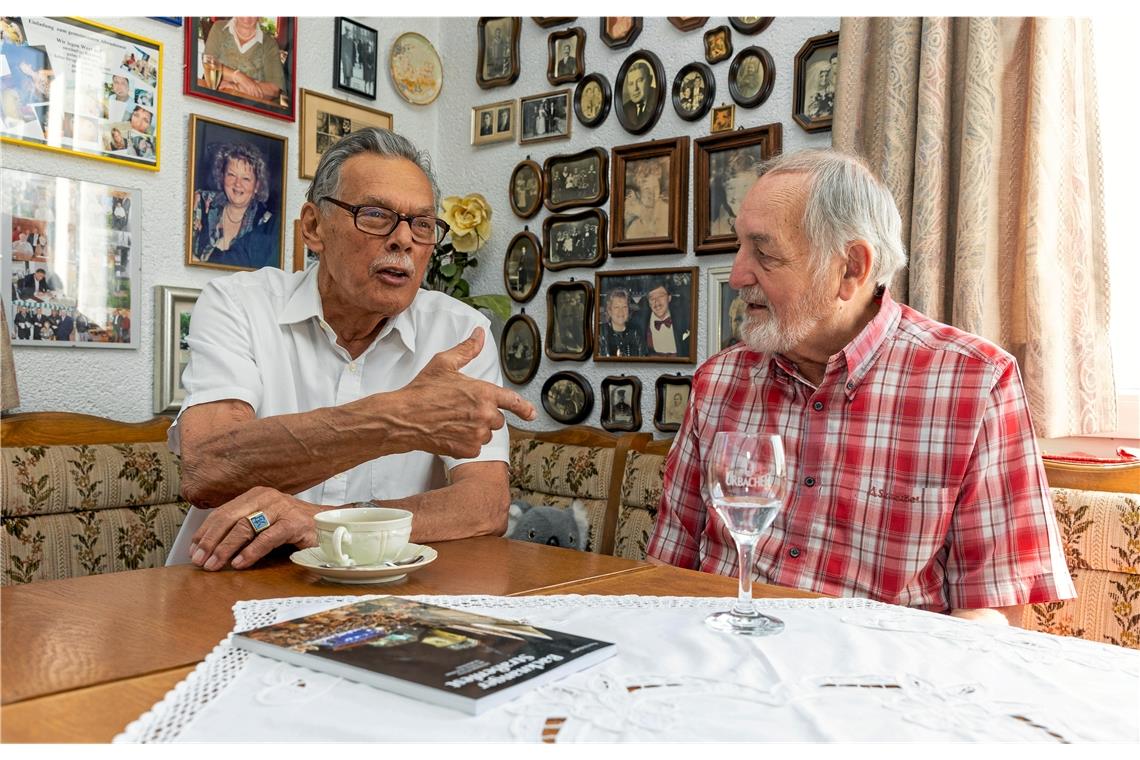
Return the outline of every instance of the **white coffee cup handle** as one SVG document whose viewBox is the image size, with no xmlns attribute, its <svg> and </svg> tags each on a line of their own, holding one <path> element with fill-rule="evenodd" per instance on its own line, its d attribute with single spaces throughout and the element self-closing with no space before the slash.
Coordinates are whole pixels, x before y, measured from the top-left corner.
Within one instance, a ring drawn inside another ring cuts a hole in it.
<svg viewBox="0 0 1140 760">
<path fill-rule="evenodd" d="M 342 542 L 350 546 L 352 542 L 351 535 L 346 527 L 342 526 L 336 527 L 331 541 L 336 563 L 342 566 L 352 566 L 356 563 L 352 558 L 345 554 L 342 548 Z"/>
</svg>

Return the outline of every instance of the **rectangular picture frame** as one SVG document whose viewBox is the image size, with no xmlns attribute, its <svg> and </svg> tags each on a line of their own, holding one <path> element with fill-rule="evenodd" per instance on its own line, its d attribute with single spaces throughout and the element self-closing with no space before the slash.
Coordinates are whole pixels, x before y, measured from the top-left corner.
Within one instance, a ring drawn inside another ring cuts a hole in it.
<svg viewBox="0 0 1140 760">
<path fill-rule="evenodd" d="M 610 228 L 610 253 L 614 256 L 673 253 L 685 253 L 688 213 L 688 198 L 689 140 L 687 136 L 615 147 L 611 151 L 612 222 Z"/>
<path fill-rule="evenodd" d="M 521 28 L 521 19 L 517 17 L 480 17 L 477 22 L 478 56 L 476 68 L 476 82 L 480 88 L 488 89 L 512 84 L 517 80 L 520 72 L 519 43 Z"/>
<path fill-rule="evenodd" d="M 699 269 L 695 267 L 618 270 L 595 273 L 596 304 L 593 329 L 596 338 L 593 359 L 598 362 L 658 362 L 695 364 L 697 360 L 697 307 L 699 284 Z M 661 339 L 672 341 L 671 348 L 660 345 Z M 655 347 L 654 336 L 659 336 Z"/>
<path fill-rule="evenodd" d="M 739 292 L 728 284 L 732 269 L 731 265 L 706 268 L 706 291 L 707 309 L 706 332 L 706 356 L 710 356 L 732 347 L 741 341 L 740 330 L 746 317 L 746 306 L 739 296 Z"/>
<path fill-rule="evenodd" d="M 587 281 L 570 280 L 554 282 L 547 288 L 547 310 L 545 352 L 547 357 L 556 361 L 584 361 L 589 358 L 593 347 L 592 323 L 591 316 L 594 298 L 594 287 Z"/>
<path fill-rule="evenodd" d="M 234 17 L 188 17 L 185 26 L 184 94 L 291 122 L 296 120 L 296 83 L 297 38 L 295 17 L 259 17 L 253 39 L 260 39 L 238 57 L 237 33 L 231 31 L 230 22 Z M 260 93 L 250 92 L 248 88 L 256 88 Z"/>
<path fill-rule="evenodd" d="M 377 67 L 379 43 L 377 30 L 347 17 L 335 17 L 333 86 L 338 89 L 375 100 L 377 95 Z"/>
<path fill-rule="evenodd" d="M 306 89 L 300 91 L 301 111 L 299 150 L 299 178 L 312 179 L 324 151 L 347 133 L 366 127 L 374 127 L 393 130 L 393 115 L 387 112 L 332 97 L 322 93 Z"/>
<path fill-rule="evenodd" d="M 839 63 L 838 55 L 839 45 L 839 32 L 831 32 L 815 36 L 806 40 L 794 58 L 793 119 L 804 130 L 810 133 L 831 130 Z"/>
<path fill-rule="evenodd" d="M 772 123 L 757 127 L 728 132 L 696 139 L 693 150 L 694 178 L 694 221 L 693 250 L 698 255 L 735 252 L 738 247 L 734 224 L 739 205 L 747 191 L 756 180 L 756 169 L 760 163 L 782 152 L 782 124 Z"/>
<path fill-rule="evenodd" d="M 671 374 L 660 375 L 655 382 L 655 398 L 654 425 L 657 430 L 664 432 L 676 432 L 680 427 L 687 409 L 692 387 L 692 375 Z"/>
<path fill-rule="evenodd" d="M 641 403 L 641 381 L 636 377 L 625 375 L 609 376 L 603 379 L 600 386 L 602 402 L 600 417 L 600 424 L 606 430 L 613 432 L 636 432 L 642 428 Z"/>
<path fill-rule="evenodd" d="M 154 414 L 177 414 L 186 396 L 181 382 L 182 374 L 189 360 L 189 350 L 186 340 L 189 330 L 191 313 L 202 289 L 157 285 L 155 289 L 155 331 Z"/>
<path fill-rule="evenodd" d="M 520 123 L 519 144 L 529 144 L 561 139 L 569 139 L 572 131 L 571 104 L 571 94 L 569 88 L 520 98 Z"/>
<path fill-rule="evenodd" d="M 513 142 L 517 135 L 517 103 L 514 99 L 472 107 L 471 136 L 471 145 L 478 146 L 507 141 Z"/>
</svg>

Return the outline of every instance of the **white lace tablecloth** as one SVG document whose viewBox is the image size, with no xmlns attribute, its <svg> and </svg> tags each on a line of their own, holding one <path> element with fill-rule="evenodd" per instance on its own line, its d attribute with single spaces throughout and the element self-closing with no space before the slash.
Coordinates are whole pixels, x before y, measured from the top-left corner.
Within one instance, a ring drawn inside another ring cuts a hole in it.
<svg viewBox="0 0 1140 760">
<path fill-rule="evenodd" d="M 758 600 L 759 609 L 786 621 L 783 634 L 758 639 L 717 633 L 706 628 L 701 619 L 731 603 L 727 598 L 568 596 L 537 597 L 419 596 L 414 599 L 509 618 L 618 643 L 618 656 L 475 717 L 235 649 L 224 640 L 190 676 L 116 738 L 115 742 L 344 740 L 502 740 L 562 742 L 644 740 L 1022 740 L 1052 742 L 1140 740 L 1140 656 L 1138 652 L 1082 640 L 980 624 L 860 599 Z M 236 630 L 245 630 L 357 600 L 361 597 L 311 597 L 240 602 L 235 605 Z"/>
</svg>

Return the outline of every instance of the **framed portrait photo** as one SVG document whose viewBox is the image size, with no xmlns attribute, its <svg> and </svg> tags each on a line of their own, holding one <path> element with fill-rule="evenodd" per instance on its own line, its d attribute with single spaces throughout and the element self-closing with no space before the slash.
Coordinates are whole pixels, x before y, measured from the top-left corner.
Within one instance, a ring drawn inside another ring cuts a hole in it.
<svg viewBox="0 0 1140 760">
<path fill-rule="evenodd" d="M 0 141 L 157 171 L 159 167 L 161 124 L 159 102 L 162 89 L 162 43 L 85 19 L 29 16 L 0 18 L 0 94 Z"/>
<path fill-rule="evenodd" d="M 335 17 L 334 52 L 334 87 L 372 99 L 376 98 L 378 48 L 378 34 L 377 30 L 346 17 Z"/>
<path fill-rule="evenodd" d="M 728 79 L 730 95 L 739 106 L 750 108 L 758 106 L 764 102 L 772 92 L 775 75 L 774 61 L 766 49 L 756 46 L 750 46 L 741 50 L 735 57 L 730 66 Z"/>
<path fill-rule="evenodd" d="M 531 96 L 520 98 L 521 122 L 520 144 L 536 143 L 551 140 L 570 138 L 572 121 L 569 117 L 570 113 L 570 91 L 565 89 Z"/>
<path fill-rule="evenodd" d="M 687 121 L 694 121 L 703 118 L 711 108 L 715 97 L 716 87 L 715 78 L 711 69 L 705 63 L 693 62 L 681 68 L 674 79 L 672 90 L 672 102 L 677 115 Z"/>
<path fill-rule="evenodd" d="M 287 160 L 287 138 L 241 127 L 192 114 L 190 122 L 190 148 L 187 197 L 186 265 L 251 271 L 266 266 L 283 267 L 283 206 L 285 195 L 284 179 Z"/>
<path fill-rule="evenodd" d="M 727 17 L 733 29 L 743 34 L 752 35 L 760 33 L 769 26 L 775 17 Z"/>
<path fill-rule="evenodd" d="M 597 209 L 589 209 L 578 213 L 550 215 L 543 220 L 543 267 L 554 271 L 575 267 L 599 267 L 606 261 L 606 233 L 607 217 L 604 211 Z"/>
<path fill-rule="evenodd" d="M 601 381 L 602 408 L 600 418 L 601 427 L 609 431 L 626 431 L 631 432 L 639 430 L 642 426 L 641 409 L 641 381 L 635 377 L 623 375 L 619 376 L 608 376 Z"/>
<path fill-rule="evenodd" d="M 706 331 L 707 356 L 710 356 L 741 342 L 741 330 L 747 315 L 747 305 L 739 296 L 739 292 L 728 284 L 732 266 L 709 267 L 706 271 L 707 314 Z"/>
<path fill-rule="evenodd" d="M 472 108 L 471 144 L 476 146 L 493 143 L 514 140 L 517 132 L 516 127 L 517 120 L 516 109 L 516 101 L 508 100 Z"/>
<path fill-rule="evenodd" d="M 536 162 L 527 159 L 517 164 L 511 175 L 508 188 L 511 209 L 516 216 L 526 219 L 534 216 L 541 206 L 544 195 L 544 187 L 543 170 Z"/>
<path fill-rule="evenodd" d="M 551 360 L 583 361 L 589 357 L 593 346 L 592 335 L 593 286 L 589 282 L 571 280 L 552 283 L 547 290 L 547 327 L 545 353 Z"/>
<path fill-rule="evenodd" d="M 613 105 L 619 121 L 624 129 L 632 134 L 641 134 L 651 129 L 659 119 L 665 101 L 667 85 L 661 60 L 653 53 L 647 50 L 639 50 L 629 55 L 622 63 L 617 74 L 615 98 L 621 100 Z"/>
<path fill-rule="evenodd" d="M 735 125 L 735 105 L 730 104 L 716 107 L 712 109 L 712 114 L 710 122 L 710 133 L 714 134 L 732 130 Z"/>
<path fill-rule="evenodd" d="M 612 49 L 620 49 L 630 46 L 636 39 L 642 31 L 643 23 L 642 17 L 601 17 L 599 21 L 599 37 L 606 46 Z"/>
<path fill-rule="evenodd" d="M 591 128 L 595 128 L 605 121 L 610 112 L 612 96 L 609 80 L 603 74 L 593 73 L 580 80 L 575 90 L 573 103 L 576 116 L 583 125 Z"/>
<path fill-rule="evenodd" d="M 555 211 L 573 207 L 602 205 L 608 197 L 608 154 L 604 149 L 594 147 L 571 155 L 557 155 L 547 158 L 543 168 L 545 192 L 544 203 L 548 210 Z"/>
<path fill-rule="evenodd" d="M 477 24 L 478 48 L 478 59 L 476 67 L 476 81 L 479 87 L 487 89 L 511 84 L 517 80 L 520 71 L 519 58 L 519 41 L 521 22 L 518 17 L 479 17 Z"/>
<path fill-rule="evenodd" d="M 676 432 L 683 421 L 688 406 L 692 383 L 692 377 L 678 374 L 671 375 L 662 375 L 655 382 L 656 400 L 654 418 L 654 427 L 663 432 Z"/>
<path fill-rule="evenodd" d="M 710 64 L 715 64 L 727 59 L 732 55 L 733 49 L 731 37 L 731 31 L 728 26 L 722 25 L 704 33 L 704 41 L 705 59 Z"/>
<path fill-rule="evenodd" d="M 594 320 L 596 338 L 594 356 L 595 361 L 671 362 L 692 364 L 696 362 L 697 348 L 696 336 L 698 287 L 698 267 L 651 269 L 599 272 L 595 274 L 597 301 Z"/>
<path fill-rule="evenodd" d="M 527 384 L 537 372 L 541 356 L 541 343 L 538 328 L 533 319 L 524 313 L 511 316 L 504 325 L 499 343 L 501 367 L 505 378 L 516 385 Z"/>
<path fill-rule="evenodd" d="M 426 105 L 432 103 L 441 92 L 443 81 L 443 72 L 442 63 L 437 51 L 427 38 L 414 32 L 409 32 L 400 35 L 393 43 L 389 55 L 389 76 L 398 95 L 405 101 L 414 105 Z"/>
<path fill-rule="evenodd" d="M 578 373 L 570 371 L 560 371 L 553 374 L 544 382 L 541 395 L 543 409 L 556 421 L 565 424 L 577 424 L 585 420 L 593 409 L 594 401 L 593 391 L 588 381 Z"/>
<path fill-rule="evenodd" d="M 154 410 L 155 414 L 176 414 L 180 409 L 186 395 L 180 379 L 191 357 L 187 341 L 193 308 L 202 289 L 176 287 L 159 285 L 155 287 L 155 339 Z"/>
<path fill-rule="evenodd" d="M 806 132 L 831 131 L 835 91 L 839 73 L 839 35 L 837 31 L 809 38 L 796 54 L 793 93 L 793 118 Z"/>
<path fill-rule="evenodd" d="M 343 136 L 363 128 L 371 127 L 392 130 L 393 120 L 389 113 L 333 98 L 316 91 L 301 89 L 301 115 L 299 157 L 299 177 L 309 179 L 313 177 L 323 153 Z"/>
<path fill-rule="evenodd" d="M 189 17 L 185 26 L 184 94 L 290 121 L 295 121 L 296 57 L 296 17 Z"/>
<path fill-rule="evenodd" d="M 585 32 L 580 26 L 548 34 L 548 62 L 547 77 L 549 82 L 554 85 L 577 81 L 584 74 Z"/>
<path fill-rule="evenodd" d="M 508 246 L 504 261 L 504 283 L 508 295 L 517 302 L 525 302 L 530 300 L 536 292 L 543 274 L 542 255 L 542 247 L 537 237 L 529 231 L 524 231 L 515 235 Z"/>
<path fill-rule="evenodd" d="M 658 253 L 684 253 L 686 245 L 688 210 L 688 161 L 689 139 L 684 137 L 616 147 L 612 151 L 612 207 L 613 219 L 610 232 L 610 252 L 615 255 Z"/>
<path fill-rule="evenodd" d="M 697 255 L 734 252 L 738 246 L 735 229 L 735 220 L 745 195 L 757 179 L 756 170 L 761 162 L 782 152 L 782 127 L 779 122 L 745 130 L 730 131 L 696 140 L 694 144 L 694 225 L 693 248 Z"/>
</svg>

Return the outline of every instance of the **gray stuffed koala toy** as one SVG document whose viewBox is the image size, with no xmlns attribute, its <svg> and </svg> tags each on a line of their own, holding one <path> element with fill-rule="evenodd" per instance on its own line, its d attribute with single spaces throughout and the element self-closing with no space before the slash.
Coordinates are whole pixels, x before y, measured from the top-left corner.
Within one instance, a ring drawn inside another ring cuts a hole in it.
<svg viewBox="0 0 1140 760">
<path fill-rule="evenodd" d="M 525 501 L 517 500 L 510 504 L 507 538 L 580 550 L 586 550 L 589 536 L 589 531 L 586 507 L 581 500 L 575 499 L 569 507 L 563 508 L 548 506 L 533 506 Z"/>
</svg>

